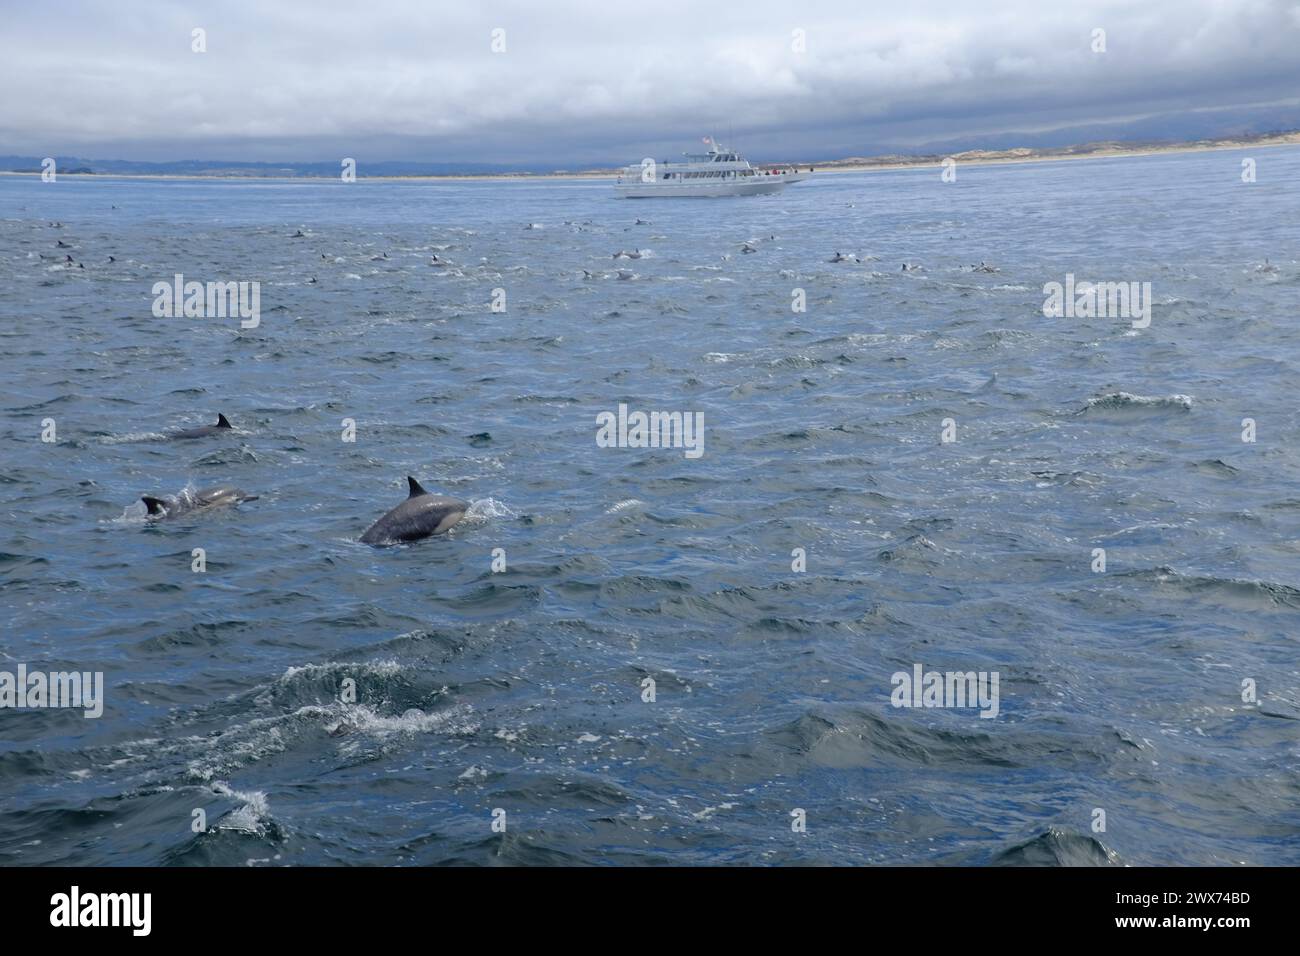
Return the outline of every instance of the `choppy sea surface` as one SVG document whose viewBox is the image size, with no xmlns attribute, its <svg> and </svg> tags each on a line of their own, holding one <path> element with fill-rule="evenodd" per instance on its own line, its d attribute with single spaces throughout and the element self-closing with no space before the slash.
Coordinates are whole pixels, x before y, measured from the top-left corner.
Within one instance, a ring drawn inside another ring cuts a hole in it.
<svg viewBox="0 0 1300 956">
<path fill-rule="evenodd" d="M 104 716 L 65 709 L 0 709 L 0 861 L 6 865 L 623 864 L 1300 864 L 1300 149 L 1275 149 L 975 168 L 822 175 L 778 195 L 748 199 L 617 201 L 608 182 L 242 182 L 0 177 L 0 669 L 104 672 Z M 358 543 L 369 523 L 405 497 L 405 475 L 473 503 L 469 518 L 447 536 L 383 550 Z M 154 317 L 152 286 L 181 272 L 188 281 L 260 281 L 260 326 L 225 318 Z M 703 413 L 705 451 L 598 446 L 596 416 L 618 408 Z M 1151 326 L 1113 317 L 1044 317 L 1044 285 L 1076 280 L 1151 282 Z M 924 670 L 998 673 L 999 709 L 892 707 L 892 674 Z M 139 498 L 229 482 L 260 498 L 217 512 L 146 523 Z M 236 427 L 223 436 L 169 442 L 168 430 L 212 423 L 221 411 Z M 1242 158 L 1256 159 L 1257 182 L 1241 182 Z"/>
</svg>

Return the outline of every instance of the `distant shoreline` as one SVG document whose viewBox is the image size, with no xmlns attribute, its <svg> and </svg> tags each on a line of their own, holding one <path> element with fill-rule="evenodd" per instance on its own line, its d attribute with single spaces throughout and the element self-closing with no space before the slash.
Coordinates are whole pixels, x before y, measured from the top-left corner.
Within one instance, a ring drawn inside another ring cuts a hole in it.
<svg viewBox="0 0 1300 956">
<path fill-rule="evenodd" d="M 973 150 L 946 155 L 933 155 L 921 157 L 896 156 L 844 159 L 812 164 L 820 171 L 835 172 L 854 172 L 938 167 L 949 157 L 959 165 L 1002 165 L 1020 163 L 1061 161 L 1248 149 L 1300 145 L 1300 130 L 1251 138 L 1225 139 L 1167 144 L 1145 144 L 1103 143 L 1048 149 L 1017 148 L 1005 150 Z"/>
<path fill-rule="evenodd" d="M 780 165 L 811 166 L 819 173 L 871 172 L 939 167 L 948 158 L 960 166 L 981 166 L 1145 156 L 1300 145 L 1300 130 L 1249 137 L 1164 144 L 1127 144 L 1120 142 L 1106 142 L 1054 148 L 1014 148 L 1002 150 L 970 150 L 949 154 L 895 155 L 815 161 L 802 160 L 791 164 L 766 163 L 757 165 Z M 537 173 L 427 174 L 379 176 L 358 176 L 358 182 L 520 181 L 564 179 L 610 179 L 620 174 L 619 168 Z M 59 172 L 58 176 L 81 179 L 117 179 L 244 182 L 337 182 L 338 176 L 276 176 L 179 173 Z M 0 176 L 40 177 L 41 171 L 0 170 Z"/>
</svg>

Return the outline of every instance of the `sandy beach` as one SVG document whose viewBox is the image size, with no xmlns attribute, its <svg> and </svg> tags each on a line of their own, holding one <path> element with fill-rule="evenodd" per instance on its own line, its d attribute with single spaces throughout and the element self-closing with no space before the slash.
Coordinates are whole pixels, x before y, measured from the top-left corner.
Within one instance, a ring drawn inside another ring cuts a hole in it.
<svg viewBox="0 0 1300 956">
<path fill-rule="evenodd" d="M 1160 145 L 1113 142 L 1049 149 L 1016 148 L 1005 150 L 971 150 L 948 155 L 859 157 L 813 163 L 819 172 L 853 172 L 924 168 L 941 165 L 945 159 L 951 158 L 961 165 L 991 165 L 1110 158 L 1300 145 L 1300 130 L 1252 138 L 1229 139 Z"/>
</svg>

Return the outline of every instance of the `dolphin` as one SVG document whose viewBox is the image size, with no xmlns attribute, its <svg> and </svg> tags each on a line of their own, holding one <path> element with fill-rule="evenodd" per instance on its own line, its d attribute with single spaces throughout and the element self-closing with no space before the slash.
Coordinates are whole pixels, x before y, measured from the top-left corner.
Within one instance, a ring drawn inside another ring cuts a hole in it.
<svg viewBox="0 0 1300 956">
<path fill-rule="evenodd" d="M 192 492 L 184 492 L 180 495 L 161 498 L 150 496 L 142 496 L 141 500 L 145 503 L 149 518 L 158 520 L 175 517 L 191 512 L 232 505 L 246 501 L 256 500 L 258 495 L 249 495 L 242 490 L 232 485 L 219 485 Z"/>
<path fill-rule="evenodd" d="M 224 415 L 219 413 L 217 423 L 213 425 L 175 431 L 168 434 L 169 439 L 192 439 L 210 436 L 233 428 Z"/>
<path fill-rule="evenodd" d="M 360 542 L 378 546 L 413 541 L 446 532 L 463 518 L 469 507 L 465 501 L 445 496 L 432 494 L 425 490 L 414 477 L 408 476 L 409 494 L 407 499 L 377 520 L 361 537 Z"/>
</svg>

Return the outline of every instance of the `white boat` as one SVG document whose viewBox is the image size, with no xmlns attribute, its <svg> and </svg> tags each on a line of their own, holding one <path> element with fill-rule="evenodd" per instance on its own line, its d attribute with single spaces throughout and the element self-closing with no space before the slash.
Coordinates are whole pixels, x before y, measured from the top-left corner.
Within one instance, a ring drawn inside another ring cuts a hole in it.
<svg viewBox="0 0 1300 956">
<path fill-rule="evenodd" d="M 645 159 L 640 164 L 624 167 L 615 183 L 615 194 L 621 198 L 688 197 L 712 197 L 754 195 L 779 192 L 788 184 L 808 179 L 813 173 L 811 166 L 805 172 L 788 165 L 755 167 L 737 153 L 711 141 L 709 152 L 701 154 L 683 154 L 683 160 L 674 162 Z"/>
</svg>

